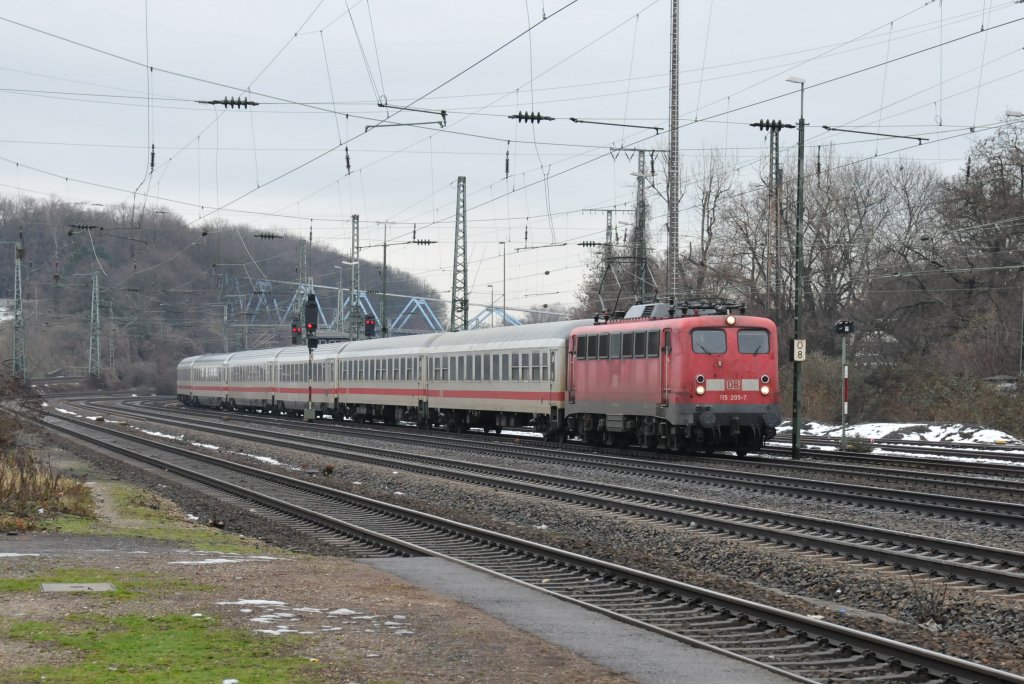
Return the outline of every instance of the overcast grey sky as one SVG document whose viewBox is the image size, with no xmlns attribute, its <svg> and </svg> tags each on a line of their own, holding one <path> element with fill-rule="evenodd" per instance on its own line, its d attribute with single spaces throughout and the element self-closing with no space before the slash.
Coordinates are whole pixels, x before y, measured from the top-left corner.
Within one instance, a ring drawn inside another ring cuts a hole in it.
<svg viewBox="0 0 1024 684">
<path fill-rule="evenodd" d="M 635 156 L 609 152 L 614 147 L 664 149 L 668 146 L 670 0 L 308 0 L 295 2 L 156 0 L 36 0 L 4 3 L 0 11 L 0 103 L 5 124 L 0 137 L 0 192 L 116 205 L 126 203 L 173 210 L 195 226 L 240 221 L 262 230 L 313 232 L 314 241 L 348 252 L 351 214 L 359 214 L 364 258 L 380 260 L 386 223 L 389 264 L 410 270 L 446 293 L 451 285 L 456 177 L 467 176 L 470 300 L 483 306 L 506 290 L 510 308 L 572 302 L 588 250 L 577 243 L 604 238 L 605 214 L 588 209 L 629 208 L 635 198 Z M 1003 0 L 821 2 L 701 0 L 681 3 L 681 155 L 684 166 L 706 147 L 719 147 L 752 180 L 767 151 L 764 134 L 747 125 L 761 118 L 798 119 L 800 98 L 788 75 L 805 79 L 809 145 L 834 145 L 842 156 L 916 159 L 950 174 L 960 167 L 969 143 L 1003 120 L 1006 111 L 1024 109 L 1024 4 Z M 694 198 L 687 192 L 682 200 L 680 244 L 684 249 L 694 231 Z M 652 242 L 663 250 L 666 207 L 653 194 Z M 928 142 L 828 132 L 821 125 L 928 138 Z M 246 97 L 260 106 L 240 110 L 196 102 Z M 520 111 L 537 112 L 556 120 L 522 124 L 507 117 Z M 417 238 L 437 240 L 436 246 L 409 246 L 415 224 Z M 337 283 L 333 272 L 313 274 L 319 284 Z M 790 151 L 797 141 L 794 132 L 782 139 Z M 502 280 L 502 240 L 507 276 Z"/>
</svg>

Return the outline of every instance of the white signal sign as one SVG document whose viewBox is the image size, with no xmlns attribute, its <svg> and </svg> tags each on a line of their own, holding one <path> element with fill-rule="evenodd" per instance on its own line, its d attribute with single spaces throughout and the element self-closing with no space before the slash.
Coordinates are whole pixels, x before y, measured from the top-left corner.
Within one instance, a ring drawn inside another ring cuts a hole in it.
<svg viewBox="0 0 1024 684">
<path fill-rule="evenodd" d="M 805 339 L 795 339 L 793 342 L 793 362 L 802 362 L 806 360 L 806 354 L 807 352 Z"/>
</svg>

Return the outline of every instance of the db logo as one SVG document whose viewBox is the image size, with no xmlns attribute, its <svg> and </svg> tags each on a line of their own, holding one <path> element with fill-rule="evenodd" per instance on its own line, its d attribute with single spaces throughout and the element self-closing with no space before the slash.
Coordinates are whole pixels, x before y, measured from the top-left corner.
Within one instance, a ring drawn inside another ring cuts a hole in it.
<svg viewBox="0 0 1024 684">
<path fill-rule="evenodd" d="M 741 390 L 741 380 L 726 380 L 725 386 L 726 390 Z"/>
</svg>

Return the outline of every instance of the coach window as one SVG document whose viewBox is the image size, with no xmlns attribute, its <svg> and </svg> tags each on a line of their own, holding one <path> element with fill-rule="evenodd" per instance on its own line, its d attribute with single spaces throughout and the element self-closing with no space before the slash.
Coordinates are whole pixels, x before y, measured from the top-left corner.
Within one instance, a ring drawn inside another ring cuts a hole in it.
<svg viewBox="0 0 1024 684">
<path fill-rule="evenodd" d="M 602 334 L 597 337 L 599 342 L 598 349 L 598 357 L 601 359 L 609 359 L 609 334 Z"/>
<path fill-rule="evenodd" d="M 518 382 L 520 378 L 519 373 L 519 354 L 514 352 L 511 356 L 511 381 Z"/>
<path fill-rule="evenodd" d="M 646 356 L 646 352 L 647 332 L 637 332 L 633 334 L 634 340 L 634 347 L 633 354 L 634 358 L 642 358 Z"/>
<path fill-rule="evenodd" d="M 541 381 L 541 360 L 539 352 L 533 352 L 531 362 L 532 373 L 531 377 L 532 381 L 538 382 Z"/>
<path fill-rule="evenodd" d="M 660 331 L 656 330 L 648 332 L 647 353 L 648 357 L 659 357 L 660 337 Z"/>
<path fill-rule="evenodd" d="M 542 381 L 548 382 L 549 378 L 554 378 L 553 357 L 552 357 L 550 367 L 550 375 L 549 372 L 549 355 L 547 351 L 542 354 Z"/>
<path fill-rule="evenodd" d="M 483 358 L 483 381 L 487 382 L 491 380 L 491 356 L 486 354 Z"/>
<path fill-rule="evenodd" d="M 615 333 L 610 335 L 609 359 L 617 359 L 621 357 L 622 337 L 620 333 Z"/>
<path fill-rule="evenodd" d="M 474 355 L 474 365 L 473 380 L 479 381 L 483 379 L 482 372 L 482 355 Z"/>
<path fill-rule="evenodd" d="M 720 354 L 726 352 L 726 335 L 724 330 L 718 329 L 699 329 L 691 331 L 693 353 L 706 354 Z"/>
</svg>

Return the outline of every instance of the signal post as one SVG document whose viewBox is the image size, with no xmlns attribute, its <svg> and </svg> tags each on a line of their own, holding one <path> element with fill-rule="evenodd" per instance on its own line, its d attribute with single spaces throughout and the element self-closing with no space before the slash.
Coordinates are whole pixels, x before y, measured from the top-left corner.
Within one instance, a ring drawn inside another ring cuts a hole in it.
<svg viewBox="0 0 1024 684">
<path fill-rule="evenodd" d="M 308 351 L 307 375 L 308 383 L 308 402 L 303 417 L 304 421 L 310 422 L 315 420 L 316 412 L 313 406 L 312 393 L 312 375 L 313 351 L 318 345 L 316 334 L 319 312 L 315 294 L 310 292 L 305 305 L 305 334 Z"/>
</svg>

